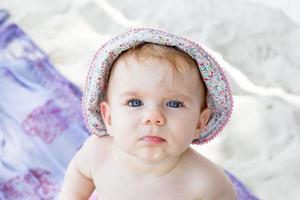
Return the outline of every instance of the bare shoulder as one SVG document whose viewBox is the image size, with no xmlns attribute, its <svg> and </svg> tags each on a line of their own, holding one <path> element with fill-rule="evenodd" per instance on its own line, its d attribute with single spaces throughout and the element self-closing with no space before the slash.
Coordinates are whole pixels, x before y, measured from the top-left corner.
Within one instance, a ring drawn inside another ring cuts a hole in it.
<svg viewBox="0 0 300 200">
<path fill-rule="evenodd" d="M 109 143 L 111 142 L 111 138 L 107 136 L 108 137 L 100 137 L 93 134 L 92 133 L 85 141 L 81 147 L 78 151 L 75 156 L 75 162 L 78 168 L 86 177 L 91 178 L 93 177 L 96 171 L 99 166 L 97 165 L 106 159 L 106 150 L 107 152 L 110 146 Z"/>
<path fill-rule="evenodd" d="M 105 146 L 106 148 L 109 143 L 110 143 L 111 139 L 111 137 L 107 136 L 99 136 L 92 134 L 86 139 L 81 148 L 81 150 L 86 151 L 93 154 L 99 150 L 99 148 L 103 148 L 100 150 L 105 150 Z"/>
<path fill-rule="evenodd" d="M 237 199 L 234 187 L 230 180 L 225 173 L 224 170 L 202 155 L 195 150 L 191 149 L 189 153 L 189 157 L 193 163 L 191 163 L 193 167 L 191 171 L 193 175 L 193 181 L 194 189 L 199 192 L 198 197 L 202 199 L 213 200 L 217 199 L 222 200 L 235 200 Z"/>
</svg>

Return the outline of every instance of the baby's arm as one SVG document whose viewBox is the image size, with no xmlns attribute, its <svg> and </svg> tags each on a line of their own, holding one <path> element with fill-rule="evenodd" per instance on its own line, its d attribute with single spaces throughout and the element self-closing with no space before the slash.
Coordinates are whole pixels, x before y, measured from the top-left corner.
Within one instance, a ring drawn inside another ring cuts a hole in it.
<svg viewBox="0 0 300 200">
<path fill-rule="evenodd" d="M 66 171 L 63 184 L 61 190 L 58 200 L 87 200 L 95 188 L 95 187 L 91 178 L 91 170 L 87 167 L 92 165 L 91 155 L 90 155 L 93 141 L 92 142 L 92 137 L 89 137 L 79 151 L 75 155 L 70 162 Z"/>
</svg>

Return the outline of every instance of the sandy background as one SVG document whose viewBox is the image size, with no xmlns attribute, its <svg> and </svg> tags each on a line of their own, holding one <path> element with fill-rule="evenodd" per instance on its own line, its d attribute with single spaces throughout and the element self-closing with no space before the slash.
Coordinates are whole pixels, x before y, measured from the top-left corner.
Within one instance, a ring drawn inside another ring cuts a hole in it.
<svg viewBox="0 0 300 200">
<path fill-rule="evenodd" d="M 102 1 L 98 0 L 29 0 L 25 1 L 17 0 L 0 0 L 0 7 L 6 9 L 10 12 L 12 20 L 22 27 L 25 31 L 36 43 L 42 49 L 49 55 L 53 63 L 62 74 L 81 88 L 83 87 L 86 74 L 93 55 L 103 42 L 112 36 L 120 33 L 131 27 L 137 27 L 141 26 L 157 28 L 172 32 L 196 41 L 212 51 L 226 71 L 232 85 L 235 103 L 232 119 L 219 137 L 209 144 L 195 148 L 215 162 L 232 172 L 258 196 L 262 199 L 281 200 L 300 200 L 300 194 L 300 37 L 300 13 L 300 3 L 296 0 L 248 0 L 188 0 L 164 0 L 133 0 L 129 1 L 119 0 Z"/>
</svg>

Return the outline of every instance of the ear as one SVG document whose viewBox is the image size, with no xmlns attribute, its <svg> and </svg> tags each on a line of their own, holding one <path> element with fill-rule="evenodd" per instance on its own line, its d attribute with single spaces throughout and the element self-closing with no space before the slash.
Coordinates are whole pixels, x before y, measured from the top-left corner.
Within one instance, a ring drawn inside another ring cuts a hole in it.
<svg viewBox="0 0 300 200">
<path fill-rule="evenodd" d="M 109 104 L 107 101 L 102 101 L 100 104 L 100 109 L 102 118 L 107 130 L 108 132 L 110 128 L 112 123 L 111 120 L 111 112 Z"/>
<path fill-rule="evenodd" d="M 199 135 L 200 133 L 207 123 L 209 121 L 211 113 L 211 109 L 210 109 L 206 107 L 201 113 L 200 115 L 196 129 L 195 135 L 194 135 L 196 140 L 196 138 L 199 138 Z"/>
</svg>

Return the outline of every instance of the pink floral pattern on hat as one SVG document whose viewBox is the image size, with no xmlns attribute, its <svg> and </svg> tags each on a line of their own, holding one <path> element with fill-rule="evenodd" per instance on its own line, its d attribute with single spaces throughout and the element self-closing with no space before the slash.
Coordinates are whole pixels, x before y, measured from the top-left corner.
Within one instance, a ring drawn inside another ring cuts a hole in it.
<svg viewBox="0 0 300 200">
<path fill-rule="evenodd" d="M 101 115 L 99 105 L 106 93 L 106 86 L 111 66 L 116 58 L 124 51 L 129 49 L 137 45 L 147 42 L 163 45 L 174 46 L 182 50 L 192 57 L 196 61 L 197 65 L 207 89 L 207 98 L 206 96 L 207 105 L 212 111 L 210 119 L 207 124 L 201 132 L 200 136 L 191 143 L 196 144 L 201 144 L 206 143 L 214 138 L 223 128 L 227 123 L 231 115 L 233 106 L 233 99 L 228 81 L 223 71 L 215 59 L 204 50 L 200 45 L 190 41 L 190 40 L 160 30 L 145 28 L 141 28 L 139 29 L 133 29 L 117 36 L 113 38 L 102 46 L 97 52 L 92 62 L 87 78 L 82 101 L 82 107 L 86 125 L 90 132 L 100 136 L 108 135 L 103 121 Z"/>
</svg>

